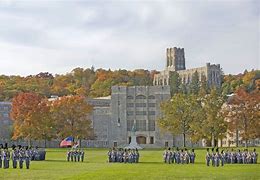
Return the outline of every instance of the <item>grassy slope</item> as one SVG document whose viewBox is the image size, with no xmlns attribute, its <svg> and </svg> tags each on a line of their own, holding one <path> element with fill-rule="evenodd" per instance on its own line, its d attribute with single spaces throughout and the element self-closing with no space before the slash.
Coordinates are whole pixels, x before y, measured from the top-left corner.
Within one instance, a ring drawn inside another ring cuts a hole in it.
<svg viewBox="0 0 260 180">
<path fill-rule="evenodd" d="M 40 162 L 31 162 L 31 170 L 21 169 L 0 169 L 0 179 L 26 179 L 148 179 L 174 179 L 178 178 L 185 179 L 260 179 L 260 164 L 254 165 L 226 165 L 223 167 L 215 168 L 206 166 L 204 160 L 205 154 L 205 150 L 196 150 L 197 157 L 195 166 L 190 164 L 186 165 L 166 164 L 162 163 L 162 150 L 148 150 L 140 151 L 141 159 L 139 164 L 122 164 L 114 163 L 116 164 L 106 163 L 107 158 L 106 155 L 107 150 L 103 149 L 88 149 L 86 153 L 88 157 L 84 163 L 65 162 L 66 150 L 62 149 L 49 149 L 47 153 L 47 160 Z M 260 153 L 260 148 L 258 148 L 258 153 Z M 257 161 L 260 161 L 259 157 Z"/>
</svg>

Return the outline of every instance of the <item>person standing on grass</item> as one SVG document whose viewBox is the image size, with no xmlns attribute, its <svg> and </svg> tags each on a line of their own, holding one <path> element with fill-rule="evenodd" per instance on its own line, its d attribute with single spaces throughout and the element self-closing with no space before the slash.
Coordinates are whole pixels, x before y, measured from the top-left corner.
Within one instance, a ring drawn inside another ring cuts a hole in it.
<svg viewBox="0 0 260 180">
<path fill-rule="evenodd" d="M 220 156 L 221 166 L 224 166 L 225 161 L 225 157 L 224 150 L 222 150 Z"/>
<path fill-rule="evenodd" d="M 107 151 L 108 161 L 109 163 L 112 162 L 112 156 L 111 158 L 112 154 L 111 149 L 109 149 L 108 153 Z"/>
<path fill-rule="evenodd" d="M 165 164 L 167 161 L 167 152 L 168 154 L 167 149 L 165 149 L 165 151 L 163 153 L 163 158 Z"/>
<path fill-rule="evenodd" d="M 19 152 L 19 168 L 22 169 L 23 167 L 24 155 L 25 157 L 24 152 L 24 151 L 22 147 L 20 147 Z"/>
<path fill-rule="evenodd" d="M 175 160 L 177 164 L 180 164 L 181 160 L 180 162 L 180 152 L 178 146 L 176 149 L 176 155 L 175 153 L 176 160 Z"/>
<path fill-rule="evenodd" d="M 8 163 L 8 158 L 7 155 L 8 157 L 7 151 L 8 151 L 7 147 L 5 147 L 3 153 L 3 159 L 4 169 L 7 169 L 8 167 L 9 161 Z"/>
<path fill-rule="evenodd" d="M 81 161 L 82 163 L 84 160 L 84 149 L 81 149 L 80 153 Z"/>
<path fill-rule="evenodd" d="M 256 149 L 254 149 L 252 155 L 253 163 L 256 164 L 257 164 L 257 159 L 258 155 L 256 151 Z"/>
<path fill-rule="evenodd" d="M 126 148 L 123 155 L 124 161 L 124 163 L 127 163 L 128 161 L 128 152 Z"/>
<path fill-rule="evenodd" d="M 69 149 L 67 152 L 67 161 L 69 162 L 70 161 L 71 151 Z"/>
<path fill-rule="evenodd" d="M 193 148 L 190 154 L 190 163 L 194 164 L 195 162 L 195 158 L 196 156 Z"/>
<path fill-rule="evenodd" d="M 206 165 L 209 166 L 210 164 L 211 155 L 209 151 L 209 148 L 207 148 L 206 159 Z"/>
<path fill-rule="evenodd" d="M 13 149 L 11 158 L 13 163 L 11 164 L 13 164 L 13 168 L 16 169 L 17 167 L 17 161 L 19 158 L 19 156 L 17 148 L 14 146 Z"/>
<path fill-rule="evenodd" d="M 136 153 L 135 151 L 136 155 L 136 164 L 137 162 L 138 164 L 140 155 L 137 148 L 136 149 Z"/>
<path fill-rule="evenodd" d="M 0 168 L 2 168 L 2 164 L 3 156 L 2 143 L 0 146 Z"/>
<path fill-rule="evenodd" d="M 186 163 L 185 162 L 185 154 L 183 150 L 184 149 L 181 149 L 180 158 L 182 164 Z"/>
<path fill-rule="evenodd" d="M 170 164 L 171 162 L 172 155 L 171 148 L 168 148 L 167 154 L 167 158 L 165 159 L 167 159 L 167 163 Z"/>
<path fill-rule="evenodd" d="M 27 145 L 25 152 L 25 159 L 26 169 L 29 169 L 30 165 L 30 157 L 31 159 L 30 154 L 30 150 L 29 150 Z"/>
<path fill-rule="evenodd" d="M 220 160 L 220 156 L 218 148 L 216 150 L 215 158 L 214 156 L 215 162 L 215 166 L 218 167 L 219 167 L 220 162 L 219 164 Z"/>
</svg>

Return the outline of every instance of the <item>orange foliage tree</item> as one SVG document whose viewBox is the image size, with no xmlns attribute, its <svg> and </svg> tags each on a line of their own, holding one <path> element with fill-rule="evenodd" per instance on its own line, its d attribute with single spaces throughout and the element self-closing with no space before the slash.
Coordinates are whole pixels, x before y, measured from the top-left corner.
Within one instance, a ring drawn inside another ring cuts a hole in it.
<svg viewBox="0 0 260 180">
<path fill-rule="evenodd" d="M 256 138 L 260 138 L 260 93 L 258 89 L 250 93 L 249 93 L 243 88 L 239 88 L 236 92 L 234 96 L 230 99 L 228 103 L 230 108 L 225 109 L 227 110 L 226 114 L 229 121 L 228 126 L 228 130 L 229 128 L 230 132 L 235 132 L 237 137 L 237 142 L 238 140 L 238 136 L 239 136 L 245 141 L 245 145 L 247 148 L 248 140 Z"/>
<path fill-rule="evenodd" d="M 92 106 L 87 103 L 85 97 L 81 96 L 65 96 L 53 101 L 52 106 L 52 115 L 54 120 L 56 124 L 55 126 L 57 134 L 59 138 L 63 138 L 69 136 L 71 136 L 75 138 L 80 140 L 84 138 L 88 138 L 93 137 L 93 130 L 91 126 L 91 122 L 90 118 L 92 111 Z"/>
<path fill-rule="evenodd" d="M 11 118 L 12 118 L 14 122 L 14 126 L 13 139 L 23 138 L 28 140 L 30 145 L 30 140 L 35 139 L 37 132 L 38 134 L 36 127 L 38 123 L 38 119 L 36 115 L 38 112 L 37 113 L 38 106 L 41 101 L 41 97 L 38 95 L 34 93 L 21 93 L 14 97 L 12 103 Z"/>
</svg>

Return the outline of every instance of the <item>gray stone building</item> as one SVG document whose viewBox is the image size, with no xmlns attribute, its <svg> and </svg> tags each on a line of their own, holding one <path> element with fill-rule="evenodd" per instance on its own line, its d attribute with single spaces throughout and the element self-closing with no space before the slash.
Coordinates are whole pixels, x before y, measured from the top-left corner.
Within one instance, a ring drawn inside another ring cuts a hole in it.
<svg viewBox="0 0 260 180">
<path fill-rule="evenodd" d="M 173 146 L 173 139 L 172 135 L 162 132 L 155 121 L 161 116 L 160 109 L 160 103 L 170 98 L 170 90 L 169 86 L 134 86 L 130 87 L 120 86 L 113 86 L 111 97 L 89 99 L 88 101 L 94 108 L 92 119 L 94 131 L 96 136 L 95 140 L 91 142 L 89 141 L 87 145 L 97 147 L 112 147 L 114 146 L 123 147 L 129 144 L 131 140 L 131 131 L 134 124 L 135 124 L 137 142 L 143 147 L 156 147 Z"/>
<path fill-rule="evenodd" d="M 11 102 L 0 102 L 0 140 L 3 141 L 10 140 L 11 136 L 12 121 L 10 117 L 11 106 Z"/>
<path fill-rule="evenodd" d="M 181 79 L 181 82 L 185 84 L 189 84 L 191 82 L 193 73 L 198 72 L 199 76 L 199 80 L 201 80 L 203 76 L 205 76 L 209 86 L 213 86 L 220 87 L 221 83 L 221 78 L 222 72 L 219 64 L 214 64 L 206 63 L 206 66 L 195 68 L 190 69 L 186 69 L 185 63 L 185 59 L 184 48 L 179 48 L 173 47 L 175 48 L 167 48 L 166 53 L 166 69 L 155 75 L 153 83 L 155 86 L 160 85 L 169 85 L 170 72 L 177 71 Z"/>
</svg>

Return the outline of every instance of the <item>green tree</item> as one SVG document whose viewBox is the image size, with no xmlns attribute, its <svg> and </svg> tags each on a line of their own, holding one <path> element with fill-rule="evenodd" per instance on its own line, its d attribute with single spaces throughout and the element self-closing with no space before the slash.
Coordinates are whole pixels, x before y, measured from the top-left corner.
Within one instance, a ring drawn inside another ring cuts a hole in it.
<svg viewBox="0 0 260 180">
<path fill-rule="evenodd" d="M 171 96 L 173 96 L 178 93 L 180 92 L 181 80 L 178 73 L 175 71 L 171 72 L 170 73 L 169 82 L 170 86 Z"/>
<path fill-rule="evenodd" d="M 194 121 L 201 117 L 200 111 L 196 111 L 200 109 L 200 104 L 195 96 L 190 96 L 183 94 L 176 94 L 176 95 L 172 97 L 172 99 L 166 102 L 162 103 L 161 108 L 163 115 L 158 121 L 159 126 L 164 130 L 169 132 L 174 135 L 178 134 L 182 134 L 183 138 L 183 145 L 185 148 L 186 144 L 186 141 L 187 135 L 196 135 L 197 132 L 195 128 L 193 129 L 192 129 Z M 197 137 L 191 140 L 195 141 L 193 142 L 197 141 Z"/>
<path fill-rule="evenodd" d="M 221 113 L 221 109 L 224 102 L 224 98 L 221 95 L 217 94 L 217 90 L 213 87 L 210 94 L 205 96 L 205 97 L 202 101 L 203 108 L 206 115 L 206 117 L 202 125 L 203 132 L 205 137 L 209 139 L 211 139 L 211 143 L 212 147 L 215 147 L 218 139 L 222 139 L 224 137 L 227 130 L 227 124 L 224 120 L 223 114 Z"/>
<path fill-rule="evenodd" d="M 199 79 L 199 75 L 197 71 L 195 71 L 192 76 L 192 79 L 190 84 L 189 85 L 189 91 L 192 95 L 193 94 L 197 95 L 199 93 L 200 85 Z"/>
</svg>

